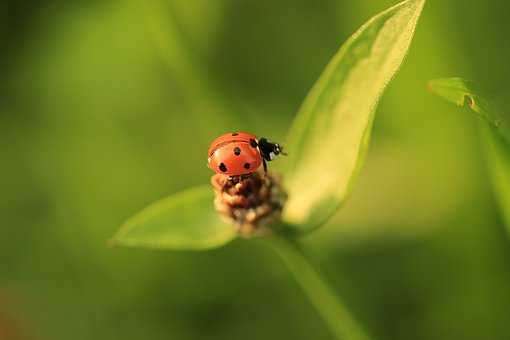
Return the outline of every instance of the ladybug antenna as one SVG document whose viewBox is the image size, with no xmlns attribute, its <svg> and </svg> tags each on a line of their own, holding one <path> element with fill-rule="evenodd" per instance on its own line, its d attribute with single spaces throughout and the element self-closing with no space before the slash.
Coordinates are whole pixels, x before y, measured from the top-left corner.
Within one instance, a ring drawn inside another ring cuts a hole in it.
<svg viewBox="0 0 510 340">
<path fill-rule="evenodd" d="M 280 154 L 285 156 L 289 155 L 287 153 L 283 151 L 284 147 L 283 146 L 279 144 L 275 144 L 275 149 L 274 153 L 277 155 Z"/>
</svg>

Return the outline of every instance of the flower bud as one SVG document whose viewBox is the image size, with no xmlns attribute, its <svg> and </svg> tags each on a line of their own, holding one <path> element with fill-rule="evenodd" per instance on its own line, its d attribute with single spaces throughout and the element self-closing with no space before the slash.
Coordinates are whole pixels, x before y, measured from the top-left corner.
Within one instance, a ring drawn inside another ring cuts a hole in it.
<svg viewBox="0 0 510 340">
<path fill-rule="evenodd" d="M 236 226 L 239 234 L 244 237 L 248 237 L 270 233 L 268 226 L 271 222 L 275 222 L 280 218 L 282 209 L 287 197 L 281 185 L 279 178 L 275 175 L 270 173 L 262 174 L 255 172 L 251 174 L 239 176 L 228 176 L 221 174 L 212 175 L 211 182 L 215 191 L 215 198 L 214 203 L 216 211 L 226 220 Z"/>
</svg>

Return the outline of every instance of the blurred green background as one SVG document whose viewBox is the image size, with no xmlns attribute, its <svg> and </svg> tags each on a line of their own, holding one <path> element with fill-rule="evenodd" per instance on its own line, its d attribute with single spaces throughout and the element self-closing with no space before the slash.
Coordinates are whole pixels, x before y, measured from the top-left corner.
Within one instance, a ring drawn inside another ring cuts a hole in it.
<svg viewBox="0 0 510 340">
<path fill-rule="evenodd" d="M 155 200 L 192 185 L 207 183 L 212 172 L 205 167 L 207 146 L 214 137 L 229 130 L 246 130 L 281 141 L 302 99 L 341 43 L 371 16 L 396 2 L 384 0 L 271 1 L 267 0 L 91 1 L 3 1 L 0 5 L 0 99 L 1 207 L 0 248 L 0 339 L 332 339 L 328 331 L 280 261 L 263 242 L 238 240 L 223 248 L 203 253 L 109 249 L 105 242 L 125 219 Z M 304 240 L 326 277 L 375 339 L 510 339 L 510 245 L 492 194 L 476 127 L 476 119 L 428 93 L 425 84 L 431 78 L 460 75 L 475 80 L 494 90 L 505 89 L 509 74 L 509 1 L 429 0 L 407 60 L 380 103 L 367 162 L 350 201 L 327 226 Z"/>
</svg>

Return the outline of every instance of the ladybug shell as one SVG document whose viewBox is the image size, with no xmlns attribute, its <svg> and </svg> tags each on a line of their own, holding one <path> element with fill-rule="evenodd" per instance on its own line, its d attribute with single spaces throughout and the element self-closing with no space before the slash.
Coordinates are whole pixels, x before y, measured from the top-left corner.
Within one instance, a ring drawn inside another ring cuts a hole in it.
<svg viewBox="0 0 510 340">
<path fill-rule="evenodd" d="M 232 176 L 237 176 L 254 172 L 259 168 L 262 163 L 262 158 L 259 150 L 255 143 L 251 142 L 253 139 L 256 143 L 256 136 L 248 133 L 230 133 L 222 135 L 213 141 L 209 149 L 208 166 L 217 173 Z"/>
<path fill-rule="evenodd" d="M 250 143 L 253 139 L 253 141 L 257 142 L 257 138 L 255 135 L 245 132 L 235 132 L 231 133 L 227 133 L 222 135 L 217 138 L 212 142 L 208 151 L 209 158 L 215 150 L 220 146 L 226 144 L 234 142 L 245 142 Z"/>
</svg>

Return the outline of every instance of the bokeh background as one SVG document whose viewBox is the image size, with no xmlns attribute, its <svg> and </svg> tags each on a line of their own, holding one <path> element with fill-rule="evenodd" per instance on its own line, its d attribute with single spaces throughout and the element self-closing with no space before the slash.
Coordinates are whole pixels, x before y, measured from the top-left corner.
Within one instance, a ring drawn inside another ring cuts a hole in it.
<svg viewBox="0 0 510 340">
<path fill-rule="evenodd" d="M 209 141 L 228 130 L 246 130 L 281 141 L 301 101 L 341 43 L 372 15 L 396 3 L 388 0 L 306 0 L 34 1 L 3 0 L 0 4 L 0 212 L 0 340 L 99 339 L 331 339 L 329 332 L 281 262 L 263 242 L 237 240 L 223 248 L 201 253 L 107 248 L 106 241 L 124 220 L 151 202 L 189 186 L 207 183 L 211 174 L 204 164 Z M 509 1 L 428 0 L 406 63 L 388 89 L 378 109 L 372 142 L 364 170 L 349 202 L 327 226 L 304 240 L 316 263 L 359 320 L 378 339 L 510 339 L 510 243 L 492 194 L 475 119 L 426 92 L 426 83 L 430 78 L 460 75 L 477 81 L 496 92 L 505 90 L 510 71 Z"/>
</svg>

